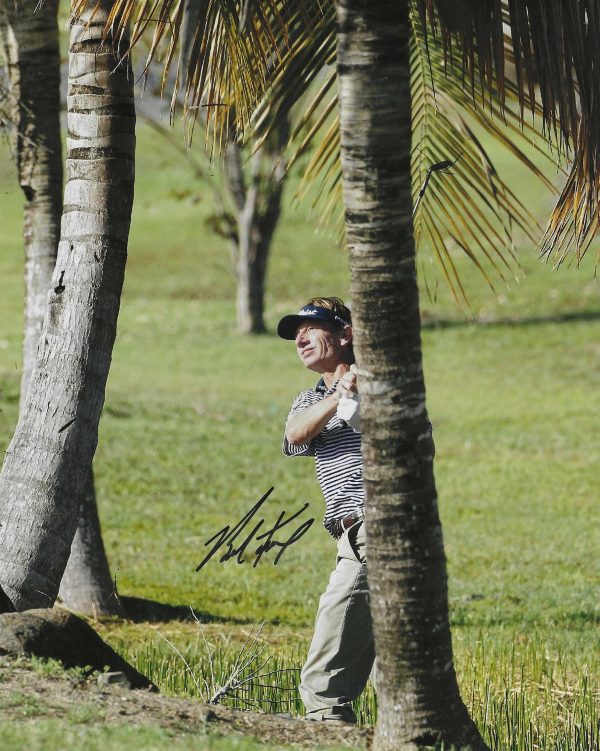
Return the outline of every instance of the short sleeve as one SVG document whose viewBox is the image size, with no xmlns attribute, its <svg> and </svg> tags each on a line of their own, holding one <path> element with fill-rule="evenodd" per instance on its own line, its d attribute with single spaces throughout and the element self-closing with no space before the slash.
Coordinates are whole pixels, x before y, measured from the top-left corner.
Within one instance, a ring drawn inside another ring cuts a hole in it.
<svg viewBox="0 0 600 751">
<path fill-rule="evenodd" d="M 314 445 L 314 439 L 305 444 L 295 445 L 290 444 L 287 439 L 284 432 L 282 451 L 285 456 L 315 456 Z M 286 422 L 292 417 L 310 406 L 318 400 L 316 392 L 308 390 L 303 392 L 296 397 L 293 402 L 289 413 Z"/>
</svg>

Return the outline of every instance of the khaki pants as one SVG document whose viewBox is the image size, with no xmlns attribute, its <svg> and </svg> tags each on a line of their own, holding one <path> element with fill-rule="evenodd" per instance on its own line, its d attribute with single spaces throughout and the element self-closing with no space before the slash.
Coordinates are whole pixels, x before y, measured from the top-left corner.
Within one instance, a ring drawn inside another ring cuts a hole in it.
<svg viewBox="0 0 600 751">
<path fill-rule="evenodd" d="M 365 530 L 363 522 L 359 522 L 344 533 L 338 542 L 336 567 L 330 577 L 327 589 L 320 599 L 315 624 L 315 631 L 301 675 L 300 694 L 307 711 L 307 719 L 349 722 L 357 721 L 350 702 L 359 696 L 366 684 L 373 665 L 374 651 L 366 572 Z"/>
</svg>

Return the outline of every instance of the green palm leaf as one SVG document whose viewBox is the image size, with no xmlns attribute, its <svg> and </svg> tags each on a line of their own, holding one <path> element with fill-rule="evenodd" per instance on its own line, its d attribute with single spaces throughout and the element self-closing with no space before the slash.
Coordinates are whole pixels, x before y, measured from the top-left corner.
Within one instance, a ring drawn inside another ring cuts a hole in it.
<svg viewBox="0 0 600 751">
<path fill-rule="evenodd" d="M 600 204 L 600 103 L 597 93 L 600 89 L 600 67 L 596 64 L 600 43 L 600 8 L 596 0 L 465 0 L 417 0 L 421 13 L 428 13 L 432 27 L 437 24 L 446 55 L 455 46 L 461 50 L 464 70 L 473 85 L 478 76 L 477 72 L 485 71 L 485 90 L 496 89 L 503 102 L 505 87 L 504 57 L 499 54 L 506 28 L 510 28 L 510 46 L 513 51 L 516 70 L 516 87 L 520 102 L 520 113 L 535 106 L 537 96 L 547 138 L 554 143 L 558 155 L 571 160 L 570 172 L 552 215 L 542 243 L 542 255 L 559 265 L 572 254 L 578 264 L 593 241 L 598 225 L 598 208 Z M 595 262 L 600 260 L 600 249 Z"/>
<path fill-rule="evenodd" d="M 312 27 L 315 16 L 320 14 L 318 4 L 305 3 L 300 0 L 117 0 L 113 3 L 108 23 L 118 40 L 127 26 L 131 28 L 131 44 L 121 54 L 126 54 L 144 37 L 150 37 L 145 69 L 146 73 L 155 57 L 163 60 L 163 87 L 166 88 L 170 73 L 175 67 L 175 76 L 172 94 L 172 110 L 181 96 L 192 128 L 198 111 L 204 111 L 208 131 L 217 149 L 225 146 L 232 123 L 230 109 L 235 108 L 234 126 L 241 131 L 247 127 L 252 112 L 267 90 L 274 64 L 289 49 L 289 31 L 299 25 L 308 30 Z M 72 13 L 76 14 L 85 4 L 85 0 L 74 0 Z"/>
<path fill-rule="evenodd" d="M 600 127 L 594 56 L 600 41 L 600 17 L 593 0 L 459 0 L 411 0 L 411 66 L 413 97 L 413 170 L 415 194 L 430 164 L 437 161 L 458 159 L 451 176 L 437 176 L 446 183 L 427 193 L 415 217 L 415 232 L 420 247 L 428 245 L 453 273 L 451 246 L 461 249 L 477 262 L 489 283 L 515 271 L 516 261 L 510 239 L 514 225 L 536 240 L 536 223 L 495 170 L 472 126 L 483 128 L 491 139 L 513 152 L 547 187 L 554 188 L 528 156 L 530 141 L 553 141 L 560 157 L 573 148 L 574 162 L 544 239 L 543 253 L 561 263 L 575 246 L 577 259 L 582 257 L 596 229 L 600 189 L 600 170 L 596 169 Z M 320 181 L 314 201 L 333 223 L 343 227 L 335 87 L 335 6 L 331 0 L 117 0 L 110 22 L 119 29 L 133 23 L 133 43 L 152 27 L 149 61 L 165 46 L 165 72 L 174 64 L 178 65 L 173 102 L 181 88 L 192 126 L 198 111 L 204 109 L 214 148 L 223 148 L 232 125 L 240 136 L 251 125 L 259 143 L 278 118 L 304 105 L 292 138 L 292 163 L 310 149 L 311 157 L 303 187 Z M 508 80 L 503 71 L 507 61 L 515 64 L 516 81 Z M 436 210 L 434 224 L 432 202 L 434 198 L 455 203 Z M 474 233 L 466 216 L 475 216 L 482 232 Z M 460 208 L 463 195 L 470 195 L 469 213 Z M 511 36 L 505 36 L 503 24 L 510 24 Z M 536 115 L 530 123 L 526 118 L 527 109 Z"/>
<path fill-rule="evenodd" d="M 485 91 L 480 76 L 474 76 L 467 91 L 458 67 L 449 66 L 444 46 L 427 37 L 419 7 L 414 2 L 411 9 L 412 35 L 410 56 L 413 117 L 413 138 L 412 161 L 414 202 L 430 165 L 447 160 L 456 161 L 451 174 L 435 176 L 414 217 L 416 247 L 431 249 L 455 298 L 463 304 L 466 300 L 454 258 L 453 248 L 459 249 L 476 265 L 491 287 L 496 277 L 505 281 L 517 271 L 518 265 L 511 239 L 516 225 L 535 243 L 542 232 L 534 218 L 499 175 L 474 130 L 475 124 L 496 142 L 516 156 L 550 191 L 555 188 L 529 156 L 532 141 L 546 140 L 538 127 L 521 121 L 519 92 L 513 83 L 505 82 L 504 105 L 498 95 L 484 101 Z M 287 58 L 283 58 L 275 72 L 272 88 L 254 114 L 253 127 L 263 136 L 280 114 L 295 105 L 299 97 L 312 94 L 293 134 L 291 165 L 312 148 L 300 192 L 305 193 L 317 185 L 312 205 L 319 208 L 322 221 L 343 229 L 343 210 L 340 173 L 335 60 L 335 24 L 334 7 L 332 2 L 323 7 L 323 14 L 312 33 L 300 33 Z M 545 150 L 537 149 L 543 158 L 548 158 Z"/>
</svg>

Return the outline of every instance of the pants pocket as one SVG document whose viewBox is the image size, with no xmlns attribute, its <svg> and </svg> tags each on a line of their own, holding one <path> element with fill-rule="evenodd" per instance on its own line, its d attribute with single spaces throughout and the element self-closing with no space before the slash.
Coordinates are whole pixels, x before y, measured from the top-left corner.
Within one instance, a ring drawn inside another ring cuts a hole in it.
<svg viewBox="0 0 600 751">
<path fill-rule="evenodd" d="M 357 560 L 363 565 L 366 561 L 366 539 L 363 521 L 361 520 L 351 527 L 348 531 L 348 542 Z"/>
</svg>

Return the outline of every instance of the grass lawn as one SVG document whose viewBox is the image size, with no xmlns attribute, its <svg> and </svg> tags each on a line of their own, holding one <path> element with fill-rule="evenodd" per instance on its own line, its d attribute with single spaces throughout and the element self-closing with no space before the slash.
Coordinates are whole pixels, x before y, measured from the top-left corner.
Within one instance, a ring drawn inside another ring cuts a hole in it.
<svg viewBox="0 0 600 751">
<path fill-rule="evenodd" d="M 298 362 L 292 346 L 273 335 L 242 339 L 234 330 L 234 282 L 226 244 L 207 233 L 203 221 L 211 213 L 210 192 L 194 181 L 183 159 L 156 142 L 156 136 L 140 126 L 135 205 L 126 282 L 95 467 L 99 508 L 111 567 L 122 594 L 193 608 L 204 621 L 209 648 L 222 657 L 234 653 L 252 625 L 265 620 L 265 635 L 279 664 L 294 667 L 301 663 L 319 597 L 334 561 L 335 547 L 320 525 L 323 503 L 310 460 L 283 458 L 280 448 L 283 426 L 292 397 L 315 380 Z M 600 628 L 597 506 L 600 456 L 600 287 L 593 280 L 593 252 L 580 268 L 553 269 L 536 261 L 536 249 L 520 239 L 521 279 L 492 293 L 465 260 L 457 258 L 471 301 L 471 315 L 458 309 L 441 286 L 435 303 L 423 295 L 423 344 L 429 411 L 437 447 L 436 474 L 449 568 L 450 605 L 458 672 L 465 698 L 494 748 L 588 750 L 598 700 Z M 269 274 L 266 314 L 271 333 L 279 317 L 315 294 L 348 295 L 347 258 L 326 234 L 315 234 L 306 210 L 288 208 L 275 237 Z M 0 279 L 0 448 L 6 448 L 16 421 L 22 320 L 21 196 L 4 146 L 0 154 Z M 309 501 L 308 515 L 318 520 L 301 542 L 287 550 L 276 567 L 268 553 L 258 565 L 210 562 L 196 574 L 206 540 L 225 525 L 238 520 L 271 485 L 276 488 L 265 509 L 268 521 Z M 206 650 L 195 623 L 139 624 L 110 622 L 98 626 L 104 636 L 146 670 L 156 670 L 168 691 L 195 691 L 182 665 L 157 630 L 206 668 Z M 552 202 L 531 179 L 506 163 L 522 196 L 541 218 Z"/>
</svg>

